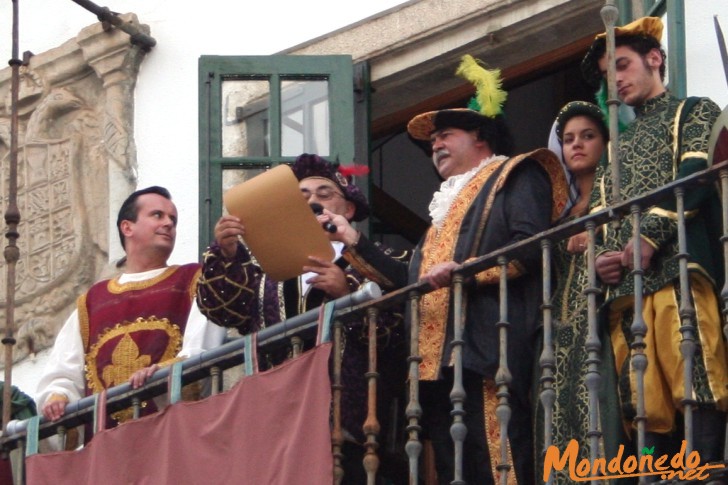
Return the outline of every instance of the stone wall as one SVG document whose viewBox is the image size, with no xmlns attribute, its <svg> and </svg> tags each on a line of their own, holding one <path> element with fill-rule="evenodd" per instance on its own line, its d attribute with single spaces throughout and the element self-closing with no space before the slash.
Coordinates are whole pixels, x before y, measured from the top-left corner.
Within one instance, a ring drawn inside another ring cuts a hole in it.
<svg viewBox="0 0 728 485">
<path fill-rule="evenodd" d="M 18 340 L 13 353 L 15 362 L 52 345 L 58 330 L 73 309 L 76 298 L 96 280 L 114 273 L 113 262 L 108 261 L 110 238 L 118 238 L 115 233 L 109 234 L 110 220 L 114 220 L 121 201 L 136 188 L 136 153 L 133 134 L 133 93 L 139 68 L 145 54 L 140 48 L 131 44 L 129 35 L 117 29 L 105 29 L 101 22 L 80 30 L 78 35 L 58 47 L 39 54 L 25 53 L 19 71 L 17 200 L 21 219 L 17 244 L 21 252 L 16 271 L 14 334 Z M 11 67 L 0 71 L 0 146 L 2 211 L 6 211 L 8 200 L 11 135 Z M 0 263 L 0 327 L 5 336 L 7 264 L 3 259 Z M 123 20 L 139 26 L 135 14 L 125 14 Z M 148 26 L 139 27 L 148 34 Z"/>
</svg>

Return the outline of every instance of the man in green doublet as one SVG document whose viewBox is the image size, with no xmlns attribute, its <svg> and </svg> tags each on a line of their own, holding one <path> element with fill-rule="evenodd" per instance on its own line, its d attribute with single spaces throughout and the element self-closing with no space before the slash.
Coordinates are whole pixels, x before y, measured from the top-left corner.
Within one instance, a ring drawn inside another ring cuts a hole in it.
<svg viewBox="0 0 728 485">
<path fill-rule="evenodd" d="M 605 224 L 597 250 L 596 272 L 607 287 L 606 298 L 611 336 L 620 383 L 620 396 L 625 419 L 632 420 L 636 415 L 636 380 L 629 349 L 635 338 L 631 327 L 634 315 L 634 245 L 639 244 L 643 274 L 642 314 L 647 330 L 644 340 L 648 364 L 644 376 L 646 403 L 646 446 L 657 445 L 656 454 L 670 452 L 684 437 L 680 424 L 684 402 L 684 358 L 681 353 L 681 292 L 690 291 L 689 298 L 695 310 L 694 324 L 696 351 L 693 358 L 692 383 L 694 446 L 704 462 L 722 459 L 725 413 L 728 403 L 726 351 L 717 293 L 722 284 L 722 251 L 711 250 L 711 244 L 719 244 L 720 221 L 716 224 L 713 217 L 720 214 L 716 190 L 711 186 L 686 189 L 684 205 L 686 224 L 689 289 L 679 285 L 678 217 L 675 200 L 671 197 L 642 211 L 639 243 L 633 241 L 632 218 L 625 218 L 617 229 Z M 676 99 L 664 86 L 665 54 L 660 44 L 663 26 L 659 18 L 645 17 L 615 30 L 615 58 L 617 91 L 621 101 L 634 108 L 636 117 L 619 137 L 618 157 L 621 174 L 619 195 L 622 200 L 630 199 L 707 168 L 708 141 L 713 123 L 720 113 L 719 107 L 707 98 Z M 599 34 L 581 64 L 585 77 L 595 85 L 600 84 L 607 70 L 605 34 Z M 591 202 L 592 210 L 607 207 L 612 193 L 612 166 L 598 168 Z"/>
</svg>

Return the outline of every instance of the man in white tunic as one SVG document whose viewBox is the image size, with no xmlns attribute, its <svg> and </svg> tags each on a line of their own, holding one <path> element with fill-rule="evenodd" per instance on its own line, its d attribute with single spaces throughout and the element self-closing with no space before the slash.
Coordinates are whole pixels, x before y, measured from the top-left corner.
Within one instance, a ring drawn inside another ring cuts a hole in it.
<svg viewBox="0 0 728 485">
<path fill-rule="evenodd" d="M 197 263 L 168 267 L 167 261 L 174 248 L 178 215 L 168 190 L 155 186 L 134 192 L 128 197 L 119 211 L 117 226 L 126 257 L 118 264 L 125 271 L 113 279 L 98 282 L 77 300 L 77 307 L 65 323 L 58 335 L 35 397 L 38 406 L 46 420 L 56 420 L 63 416 L 68 403 L 128 381 L 137 389 L 160 367 L 222 344 L 225 336 L 224 329 L 209 323 L 193 302 L 201 266 Z M 124 410 L 109 415 L 108 428 L 131 417 L 131 410 Z M 144 415 L 157 410 L 152 401 L 141 408 Z"/>
</svg>

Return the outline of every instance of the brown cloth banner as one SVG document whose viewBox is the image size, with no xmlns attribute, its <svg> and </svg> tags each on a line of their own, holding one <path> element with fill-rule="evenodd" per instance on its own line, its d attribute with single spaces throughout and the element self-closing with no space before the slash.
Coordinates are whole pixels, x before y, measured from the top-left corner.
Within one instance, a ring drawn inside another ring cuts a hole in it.
<svg viewBox="0 0 728 485">
<path fill-rule="evenodd" d="M 28 484 L 204 484 L 332 484 L 333 466 L 329 420 L 331 395 L 328 365 L 331 346 L 328 342 L 271 370 L 244 378 L 229 391 L 197 402 L 182 402 L 169 406 L 160 412 L 98 433 L 86 447 L 78 451 L 33 455 L 26 459 Z"/>
</svg>

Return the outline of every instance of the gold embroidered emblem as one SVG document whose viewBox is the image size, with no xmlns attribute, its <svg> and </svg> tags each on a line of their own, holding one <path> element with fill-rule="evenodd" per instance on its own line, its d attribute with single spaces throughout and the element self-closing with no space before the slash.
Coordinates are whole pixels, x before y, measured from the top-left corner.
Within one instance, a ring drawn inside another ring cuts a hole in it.
<svg viewBox="0 0 728 485">
<path fill-rule="evenodd" d="M 182 336 L 180 328 L 165 318 L 161 319 L 152 316 L 146 319 L 141 317 L 132 322 L 119 323 L 103 332 L 92 346 L 86 356 L 86 378 L 89 389 L 94 393 L 126 382 L 133 373 L 154 363 L 161 364 L 174 358 L 181 348 Z M 167 343 L 159 360 L 153 363 L 151 355 L 144 353 L 131 335 L 160 330 L 167 334 Z M 113 419 L 122 422 L 132 417 L 132 408 L 112 414 Z M 103 368 L 99 368 L 99 357 L 102 352 L 106 355 L 111 351 L 110 363 Z M 113 345 L 113 350 L 109 349 Z"/>
<path fill-rule="evenodd" d="M 105 367 L 102 373 L 102 378 L 109 388 L 123 383 L 136 371 L 151 365 L 151 357 L 148 355 L 140 355 L 140 349 L 127 332 L 123 337 L 112 353 L 112 364 Z"/>
</svg>

